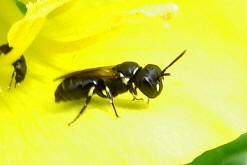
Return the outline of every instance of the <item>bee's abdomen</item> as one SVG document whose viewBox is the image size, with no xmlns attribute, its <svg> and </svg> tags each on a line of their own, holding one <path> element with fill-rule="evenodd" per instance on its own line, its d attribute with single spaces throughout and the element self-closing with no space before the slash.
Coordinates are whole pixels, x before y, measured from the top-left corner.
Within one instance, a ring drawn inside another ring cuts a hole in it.
<svg viewBox="0 0 247 165">
<path fill-rule="evenodd" d="M 74 78 L 73 77 L 71 78 L 65 79 L 57 88 L 55 92 L 55 102 L 64 101 L 74 100 L 84 98 L 88 96 L 88 93 L 90 89 L 96 82 L 95 80 L 84 79 Z"/>
</svg>

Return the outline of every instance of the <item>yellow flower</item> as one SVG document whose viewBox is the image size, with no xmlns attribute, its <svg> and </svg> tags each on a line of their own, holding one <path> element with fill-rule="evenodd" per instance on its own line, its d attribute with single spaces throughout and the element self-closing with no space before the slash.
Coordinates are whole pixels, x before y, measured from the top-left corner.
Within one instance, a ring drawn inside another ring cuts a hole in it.
<svg viewBox="0 0 247 165">
<path fill-rule="evenodd" d="M 28 11 L 23 18 L 12 1 L 5 0 L 0 2 L 0 26 L 4 28 L 1 32 L 1 44 L 8 42 L 14 48 L 9 54 L 0 56 L 1 72 L 0 91 L 1 122 L 0 137 L 0 164 L 134 164 L 183 164 L 191 161 L 202 152 L 231 141 L 246 131 L 247 124 L 246 99 L 245 93 L 247 92 L 246 66 L 247 52 L 245 48 L 247 34 L 245 21 L 247 16 L 245 8 L 247 2 L 241 1 L 209 1 L 204 2 L 192 0 L 165 5 L 163 1 L 120 1 L 104 0 L 100 1 L 46 0 L 31 3 L 27 3 Z M 163 68 L 179 54 L 184 49 L 188 50 L 187 54 L 169 70 L 173 76 L 166 77 L 163 91 L 159 97 L 150 101 L 149 105 L 141 101 L 130 102 L 132 96 L 126 93 L 114 99 L 120 118 L 116 120 L 111 106 L 107 100 L 95 96 L 82 116 L 69 128 L 66 124 L 73 119 L 83 105 L 85 100 L 55 104 L 54 97 L 54 92 L 59 82 L 53 82 L 54 78 L 72 71 L 101 66 L 118 64 L 124 61 L 135 61 L 143 66 L 150 63 L 155 64 Z M 10 65 L 24 53 L 28 68 L 26 78 L 17 88 L 7 89 L 13 67 Z M 173 18 L 176 13 L 177 17 L 168 21 L 169 18 Z"/>
</svg>

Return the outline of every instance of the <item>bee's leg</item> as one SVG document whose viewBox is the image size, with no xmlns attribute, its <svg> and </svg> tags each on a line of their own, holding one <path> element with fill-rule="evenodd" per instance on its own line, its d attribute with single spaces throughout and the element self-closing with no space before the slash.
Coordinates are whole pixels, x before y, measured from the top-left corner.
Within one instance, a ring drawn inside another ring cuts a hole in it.
<svg viewBox="0 0 247 165">
<path fill-rule="evenodd" d="M 11 80 L 8 87 L 9 91 L 11 88 L 11 86 L 15 75 L 15 71 L 13 71 L 11 78 Z"/>
<path fill-rule="evenodd" d="M 69 126 L 77 120 L 84 111 L 89 103 L 90 103 L 93 93 L 94 92 L 95 86 L 92 86 L 89 91 L 88 93 L 88 97 L 87 95 L 86 101 L 84 105 L 80 111 L 77 115 L 72 121 L 68 123 L 68 127 Z"/>
<path fill-rule="evenodd" d="M 136 95 L 132 94 L 133 98 L 132 101 L 139 100 L 143 100 L 141 101 L 145 100 L 142 98 L 137 98 Z"/>
<path fill-rule="evenodd" d="M 144 99 L 142 98 L 137 98 L 135 94 L 134 96 L 132 93 L 133 98 L 132 101 L 139 100 L 144 101 Z M 149 99 L 148 97 L 146 103 L 149 104 Z"/>
<path fill-rule="evenodd" d="M 132 101 L 139 100 L 145 100 L 142 98 L 137 98 L 137 90 L 136 86 L 134 82 L 132 82 L 130 86 L 129 91 L 132 95 L 133 97 Z"/>
<path fill-rule="evenodd" d="M 149 104 L 149 97 L 147 100 L 147 104 Z"/>
<path fill-rule="evenodd" d="M 116 117 L 119 117 L 119 115 L 118 115 L 113 101 L 113 97 L 109 88 L 106 86 L 106 92 L 108 99 L 109 97 L 110 103 L 111 103 L 115 113 Z"/>
<path fill-rule="evenodd" d="M 19 81 L 18 84 L 16 80 L 15 82 L 15 86 L 14 84 L 15 87 L 15 89 L 17 85 L 20 85 Z"/>
</svg>

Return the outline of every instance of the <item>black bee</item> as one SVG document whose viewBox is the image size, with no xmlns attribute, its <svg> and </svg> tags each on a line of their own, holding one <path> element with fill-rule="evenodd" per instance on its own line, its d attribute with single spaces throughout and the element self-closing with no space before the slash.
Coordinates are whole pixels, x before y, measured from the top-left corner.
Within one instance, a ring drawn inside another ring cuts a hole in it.
<svg viewBox="0 0 247 165">
<path fill-rule="evenodd" d="M 24 79 L 26 74 L 27 68 L 26 62 L 24 56 L 22 55 L 21 57 L 12 64 L 14 68 L 14 70 L 12 74 L 11 80 L 8 88 L 10 89 L 11 87 L 12 82 L 14 77 L 15 77 L 15 88 L 17 84 L 21 83 Z M 2 53 L 6 55 L 7 54 L 13 49 L 11 46 L 10 48 L 8 44 L 5 44 L 0 46 L 0 54 Z"/>
<path fill-rule="evenodd" d="M 185 54 L 186 50 L 184 50 L 179 56 L 168 65 L 165 69 L 161 70 L 157 65 L 149 64 L 143 68 L 134 62 L 125 62 L 118 65 L 101 67 L 83 70 L 70 73 L 57 78 L 54 80 L 62 79 L 64 80 L 60 83 L 55 92 L 55 102 L 73 100 L 77 99 L 86 98 L 86 102 L 78 114 L 68 125 L 70 125 L 77 120 L 86 108 L 89 103 L 91 99 L 93 94 L 97 94 L 99 96 L 104 98 L 108 98 L 114 110 L 116 117 L 120 117 L 119 116 L 114 105 L 113 98 L 119 94 L 129 91 L 133 96 L 133 100 L 137 99 L 137 88 L 145 95 L 149 98 L 154 98 L 158 96 L 161 92 L 163 88 L 163 83 L 162 81 L 164 76 L 169 76 L 171 73 L 165 73 L 167 69 L 175 63 L 179 59 Z"/>
</svg>

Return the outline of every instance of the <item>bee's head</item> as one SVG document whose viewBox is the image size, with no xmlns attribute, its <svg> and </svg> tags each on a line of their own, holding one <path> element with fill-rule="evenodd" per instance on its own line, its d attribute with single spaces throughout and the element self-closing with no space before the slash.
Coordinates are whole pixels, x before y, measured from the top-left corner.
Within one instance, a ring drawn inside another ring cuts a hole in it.
<svg viewBox="0 0 247 165">
<path fill-rule="evenodd" d="M 162 82 L 163 76 L 161 76 L 162 72 L 162 71 L 158 66 L 151 64 L 149 64 L 147 65 L 137 73 L 135 81 L 136 86 L 140 89 L 141 92 L 149 98 L 154 98 L 158 96 L 161 92 L 163 88 L 163 84 Z"/>
<path fill-rule="evenodd" d="M 147 65 L 138 72 L 136 76 L 135 83 L 136 87 L 140 89 L 141 92 L 149 98 L 154 98 L 158 96 L 161 92 L 163 88 L 163 82 L 164 76 L 168 76 L 171 74 L 169 73 L 165 73 L 166 70 L 171 66 L 179 59 L 185 54 L 186 50 L 185 50 L 174 60 L 164 69 L 162 71 L 157 65 L 149 64 Z"/>
</svg>

